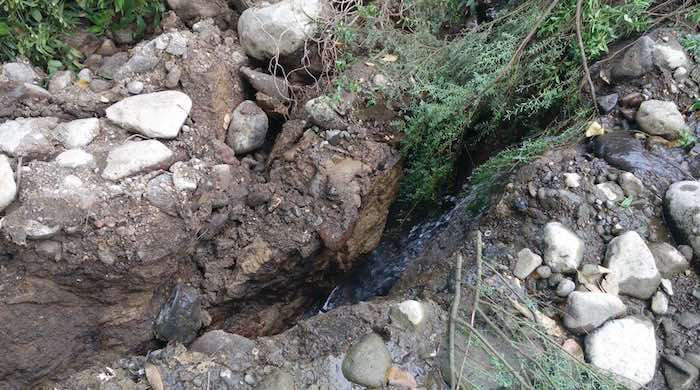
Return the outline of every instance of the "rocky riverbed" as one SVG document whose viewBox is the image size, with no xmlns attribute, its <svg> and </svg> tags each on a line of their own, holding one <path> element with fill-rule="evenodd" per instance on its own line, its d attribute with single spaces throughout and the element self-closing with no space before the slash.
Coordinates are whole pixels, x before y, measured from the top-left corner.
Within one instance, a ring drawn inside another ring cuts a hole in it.
<svg viewBox="0 0 700 390">
<path fill-rule="evenodd" d="M 626 388 L 700 390 L 700 260 L 700 146 L 687 141 L 700 135 L 700 118 L 690 105 L 699 98 L 700 64 L 678 44 L 685 31 L 660 28 L 630 43 L 618 57 L 592 65 L 599 115 L 592 120 L 583 142 L 554 150 L 514 172 L 482 213 L 472 211 L 470 190 L 450 200 L 448 211 L 395 241 L 382 236 L 401 175 L 402 159 L 389 123 L 395 113 L 371 115 L 328 96 L 306 87 L 320 71 L 305 50 L 303 37 L 314 34 L 313 18 L 328 12 L 323 0 L 289 0 L 247 9 L 249 2 L 237 2 L 235 11 L 223 2 L 170 0 L 161 33 L 137 44 L 76 34 L 73 44 L 88 55 L 81 72 L 60 71 L 49 76 L 25 62 L 5 63 L 0 69 L 0 313 L 0 387 L 11 389 L 340 389 L 367 388 L 444 389 L 450 376 L 446 338 L 455 285 L 456 257 L 463 256 L 461 312 L 475 313 L 474 290 L 483 289 L 511 316 L 538 324 L 574 358 L 615 375 Z M 483 388 L 508 388 L 503 368 L 486 355 L 459 353 L 468 358 L 461 375 Z M 264 65 L 273 57 L 289 68 L 310 60 L 306 74 L 281 78 Z M 497 351 L 525 373 L 528 362 L 505 342 L 494 343 Z M 363 89 L 388 82 L 376 68 L 363 67 Z M 471 231 L 482 232 L 485 269 L 477 264 Z M 301 319 L 332 292 L 322 314 Z M 365 266 L 358 276 L 338 285 L 338 275 Z M 474 321 L 477 329 L 489 329 L 485 318 Z"/>
</svg>

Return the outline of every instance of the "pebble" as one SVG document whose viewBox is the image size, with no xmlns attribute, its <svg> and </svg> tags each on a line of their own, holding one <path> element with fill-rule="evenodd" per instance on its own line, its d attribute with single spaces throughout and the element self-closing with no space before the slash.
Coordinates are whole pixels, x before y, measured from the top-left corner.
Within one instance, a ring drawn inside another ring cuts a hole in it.
<svg viewBox="0 0 700 390">
<path fill-rule="evenodd" d="M 669 279 L 663 278 L 661 280 L 661 286 L 665 293 L 669 296 L 673 296 L 674 294 L 672 282 Z"/>
<path fill-rule="evenodd" d="M 579 266 L 583 258 L 584 248 L 584 242 L 571 230 L 559 222 L 550 222 L 545 225 L 544 232 L 544 263 L 549 266 L 553 272 L 562 272 L 560 273 L 574 272 Z"/>
<path fill-rule="evenodd" d="M 109 180 L 118 180 L 131 175 L 147 170 L 155 169 L 161 166 L 173 157 L 174 153 L 164 145 L 158 141 L 154 140 L 146 140 L 144 141 L 131 141 L 117 147 L 109 152 L 106 161 L 106 165 L 102 174 L 103 178 Z"/>
<path fill-rule="evenodd" d="M 566 173 L 564 174 L 565 178 L 565 183 L 567 187 L 572 188 L 576 188 L 580 186 L 580 184 L 581 176 L 575 173 Z"/>
<path fill-rule="evenodd" d="M 54 161 L 60 166 L 66 168 L 76 168 L 88 166 L 91 166 L 95 164 L 95 160 L 92 154 L 86 152 L 80 149 L 71 149 L 63 152 L 56 157 Z"/>
<path fill-rule="evenodd" d="M 342 364 L 342 373 L 349 381 L 362 386 L 373 388 L 377 388 L 385 386 L 387 381 L 386 374 L 392 363 L 391 357 L 381 337 L 374 333 L 363 336 L 357 343 L 351 346 L 347 352 Z"/>
<path fill-rule="evenodd" d="M 657 291 L 652 299 L 651 308 L 652 312 L 658 315 L 664 315 L 668 313 L 669 305 L 668 299 L 666 295 L 661 291 Z"/>
<path fill-rule="evenodd" d="M 526 278 L 542 264 L 542 258 L 538 255 L 534 253 L 528 248 L 525 248 L 518 252 L 518 257 L 513 271 L 513 275 L 522 280 Z"/>
<path fill-rule="evenodd" d="M 539 277 L 543 279 L 546 279 L 550 277 L 552 273 L 551 268 L 548 266 L 541 266 L 537 268 L 536 271 Z"/>
<path fill-rule="evenodd" d="M 144 88 L 144 83 L 140 81 L 136 80 L 132 81 L 130 81 L 127 85 L 127 90 L 130 94 L 135 95 L 141 94 Z"/>
<path fill-rule="evenodd" d="M 609 241 L 607 248 L 604 266 L 614 273 L 619 283 L 620 293 L 642 299 L 648 299 L 655 293 L 660 283 L 661 276 L 658 270 L 653 256 L 646 244 L 636 231 L 629 231 Z"/>
<path fill-rule="evenodd" d="M 575 283 L 572 280 L 568 279 L 563 279 L 558 284 L 556 292 L 557 296 L 562 297 L 567 297 L 573 292 L 576 287 Z"/>
</svg>

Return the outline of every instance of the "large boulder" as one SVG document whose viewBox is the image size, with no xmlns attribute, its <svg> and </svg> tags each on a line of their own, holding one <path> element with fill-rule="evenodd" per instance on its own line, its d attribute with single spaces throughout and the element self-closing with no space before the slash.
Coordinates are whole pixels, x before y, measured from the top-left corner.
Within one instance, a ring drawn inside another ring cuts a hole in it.
<svg viewBox="0 0 700 390">
<path fill-rule="evenodd" d="M 584 249 L 584 242 L 575 233 L 559 222 L 551 222 L 545 225 L 544 232 L 544 263 L 551 267 L 553 272 L 564 273 L 568 273 L 576 271 L 583 259 Z"/>
<path fill-rule="evenodd" d="M 188 116 L 192 107 L 192 100 L 184 93 L 177 91 L 164 91 L 128 97 L 106 109 L 107 118 L 114 123 L 128 130 L 134 131 L 148 137 L 170 139 L 177 137 L 181 128 Z"/>
<path fill-rule="evenodd" d="M 636 120 L 643 131 L 649 134 L 661 136 L 668 139 L 674 139 L 678 138 L 681 132 L 687 128 L 685 121 L 682 115 L 679 111 L 675 103 L 670 101 L 650 100 L 642 102 L 636 115 Z"/>
<path fill-rule="evenodd" d="M 206 18 L 215 17 L 224 13 L 230 10 L 224 0 L 167 0 L 167 4 L 182 20 L 189 21 Z"/>
<path fill-rule="evenodd" d="M 644 241 L 636 231 L 629 231 L 611 240 L 606 250 L 605 266 L 611 270 L 615 275 L 619 284 L 620 293 L 643 299 L 649 299 L 657 289 L 661 280 L 661 276 L 657 268 L 654 257 Z"/>
<path fill-rule="evenodd" d="M 657 267 L 662 276 L 666 278 L 669 278 L 683 272 L 691 266 L 688 261 L 682 253 L 671 245 L 665 242 L 660 242 L 658 243 L 650 243 L 648 247 L 651 251 L 655 259 Z"/>
<path fill-rule="evenodd" d="M 322 15 L 326 5 L 324 0 L 285 0 L 278 3 L 258 8 L 249 8 L 241 14 L 238 24 L 238 33 L 241 44 L 249 56 L 259 60 L 266 60 L 276 57 L 284 57 L 291 56 L 304 47 L 306 41 L 314 36 L 320 24 L 318 20 Z"/>
<path fill-rule="evenodd" d="M 585 339 L 585 353 L 591 364 L 618 375 L 627 388 L 635 390 L 640 388 L 650 382 L 654 376 L 657 358 L 656 341 L 653 323 L 633 317 L 628 317 L 610 321 L 589 335 Z"/>
<path fill-rule="evenodd" d="M 664 212 L 670 225 L 676 239 L 681 243 L 690 245 L 693 249 L 696 258 L 700 256 L 700 182 L 696 181 L 683 181 L 674 183 L 670 186 L 666 193 L 664 201 Z"/>
<path fill-rule="evenodd" d="M 584 292 L 574 291 L 568 297 L 566 314 L 564 318 L 564 325 L 570 330 L 578 334 L 586 333 L 591 331 L 599 326 L 609 319 L 617 317 L 626 312 L 626 305 L 615 295 L 596 292 Z"/>
<path fill-rule="evenodd" d="M 655 44 L 654 40 L 647 36 L 641 36 L 631 47 L 627 49 L 622 57 L 612 68 L 612 75 L 616 80 L 624 79 L 637 78 L 642 76 L 653 69 L 653 64 Z"/>
</svg>

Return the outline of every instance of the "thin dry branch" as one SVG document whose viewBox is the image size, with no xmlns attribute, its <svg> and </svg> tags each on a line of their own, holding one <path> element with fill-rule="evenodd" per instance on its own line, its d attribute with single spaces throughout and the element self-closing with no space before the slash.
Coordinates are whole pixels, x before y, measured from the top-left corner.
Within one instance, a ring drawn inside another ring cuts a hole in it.
<svg viewBox="0 0 700 390">
<path fill-rule="evenodd" d="M 457 385 L 456 374 L 454 357 L 455 341 L 455 325 L 458 320 L 458 316 L 461 294 L 461 278 L 463 259 L 461 252 L 457 257 L 455 284 L 455 295 L 451 312 L 449 328 L 449 358 L 450 364 L 451 386 L 452 390 L 457 390 Z"/>
</svg>

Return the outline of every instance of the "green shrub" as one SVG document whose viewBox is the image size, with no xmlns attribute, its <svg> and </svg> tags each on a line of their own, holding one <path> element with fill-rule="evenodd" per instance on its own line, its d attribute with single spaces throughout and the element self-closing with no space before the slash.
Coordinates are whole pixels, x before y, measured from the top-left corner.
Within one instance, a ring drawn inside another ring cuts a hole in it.
<svg viewBox="0 0 700 390">
<path fill-rule="evenodd" d="M 74 1 L 60 0 L 0 0 L 0 61 L 12 61 L 18 56 L 28 58 L 34 65 L 55 69 L 58 64 L 69 67 L 79 67 L 78 60 L 81 54 L 64 43 L 63 38 L 79 25 L 86 25 L 91 32 L 99 35 L 111 30 L 117 30 L 133 23 L 137 35 L 142 35 L 145 31 L 148 23 L 158 24 L 160 16 L 164 8 L 160 1 L 154 0 L 78 0 Z"/>
</svg>

